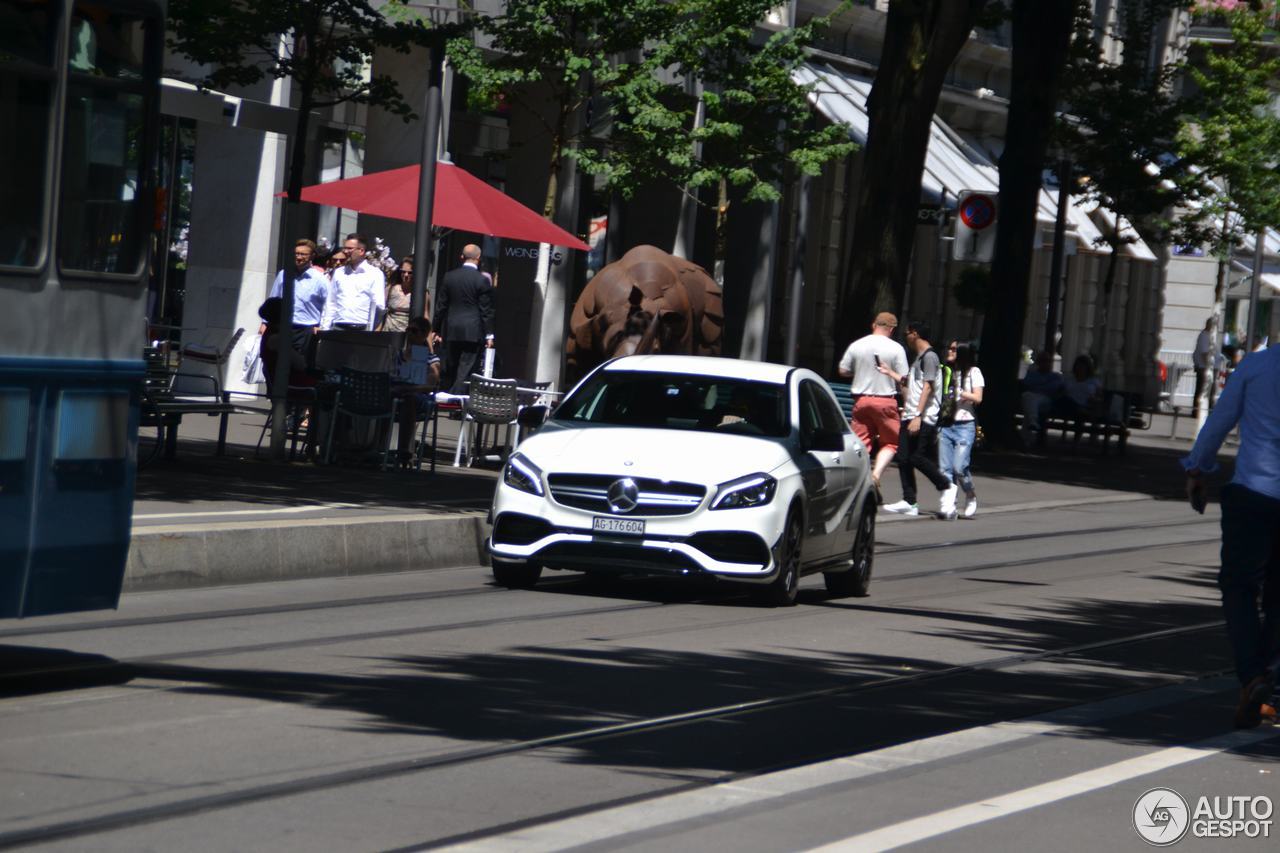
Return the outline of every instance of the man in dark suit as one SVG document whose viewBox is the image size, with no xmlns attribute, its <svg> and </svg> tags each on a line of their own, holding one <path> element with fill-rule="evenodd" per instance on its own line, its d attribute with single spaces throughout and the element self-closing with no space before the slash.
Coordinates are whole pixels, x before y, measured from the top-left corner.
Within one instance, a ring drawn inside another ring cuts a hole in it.
<svg viewBox="0 0 1280 853">
<path fill-rule="evenodd" d="M 465 385 L 471 374 L 481 372 L 482 362 L 480 358 L 482 347 L 493 347 L 494 335 L 493 288 L 489 278 L 479 270 L 480 248 L 472 243 L 463 248 L 461 266 L 445 275 L 436 299 L 435 326 L 442 337 L 445 372 L 441 387 L 455 394 L 465 393 Z"/>
</svg>

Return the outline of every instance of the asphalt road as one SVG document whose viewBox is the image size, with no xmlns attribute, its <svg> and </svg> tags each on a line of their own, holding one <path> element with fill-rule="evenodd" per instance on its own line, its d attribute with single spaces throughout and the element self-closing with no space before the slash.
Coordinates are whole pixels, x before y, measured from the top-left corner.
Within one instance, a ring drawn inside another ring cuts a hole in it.
<svg viewBox="0 0 1280 853">
<path fill-rule="evenodd" d="M 829 599 L 818 576 L 804 580 L 796 609 L 760 610 L 732 588 L 627 580 L 605 583 L 551 572 L 533 592 L 499 590 L 482 567 L 130 595 L 118 611 L 7 623 L 0 635 L 0 848 L 36 846 L 43 850 L 393 850 L 458 845 L 465 849 L 733 850 L 886 849 L 905 844 L 932 850 L 1146 850 L 1132 824 L 1134 803 L 1147 789 L 1165 785 L 1185 796 L 1280 796 L 1280 727 L 1235 734 L 1229 727 L 1234 699 L 1213 580 L 1217 549 L 1216 516 L 1193 517 L 1178 503 L 1144 500 L 988 516 L 980 526 L 923 519 L 883 526 L 870 598 Z M 1182 839 L 1177 850 L 1274 850 L 1271 839 Z"/>
</svg>

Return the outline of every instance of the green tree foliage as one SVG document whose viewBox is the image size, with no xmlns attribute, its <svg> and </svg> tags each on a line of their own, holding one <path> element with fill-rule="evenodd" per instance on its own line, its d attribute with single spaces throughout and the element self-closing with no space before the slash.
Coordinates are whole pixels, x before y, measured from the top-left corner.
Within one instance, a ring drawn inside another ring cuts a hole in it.
<svg viewBox="0 0 1280 853">
<path fill-rule="evenodd" d="M 1062 97 L 1066 112 L 1059 115 L 1057 130 L 1064 152 L 1081 178 L 1077 191 L 1087 199 L 1118 214 L 1112 226 L 1103 231 L 1101 241 L 1117 252 L 1137 237 L 1123 226 L 1126 221 L 1155 242 L 1164 242 L 1176 228 L 1174 209 L 1199 196 L 1202 182 L 1188 158 L 1173 156 L 1187 103 L 1175 93 L 1175 78 L 1183 69 L 1180 60 L 1156 65 L 1150 60 L 1164 46 L 1156 42 L 1160 25 L 1173 12 L 1191 7 L 1190 0 L 1133 0 L 1118 7 L 1114 24 L 1106 33 L 1094 29 L 1093 3 L 1083 0 L 1078 7 L 1071 55 L 1064 71 Z M 1103 57 L 1102 36 L 1106 35 L 1122 49 L 1118 62 L 1109 62 Z"/>
<path fill-rule="evenodd" d="M 772 200 L 780 197 L 776 185 L 788 164 L 814 175 L 824 162 L 850 153 L 853 147 L 843 127 L 812 127 L 806 89 L 791 81 L 790 73 L 803 59 L 803 50 L 822 20 L 760 38 L 756 26 L 776 3 L 765 0 L 511 0 L 502 16 L 478 19 L 475 29 L 491 40 L 494 56 L 464 38 L 449 43 L 450 56 L 484 102 L 530 100 L 535 113 L 545 113 L 552 146 L 547 213 L 552 209 L 555 176 L 562 156 L 571 155 L 587 173 L 604 176 L 608 188 L 626 196 L 655 181 L 696 189 L 727 184 L 739 188 L 748 200 Z M 591 99 L 593 107 L 592 125 L 576 147 L 570 117 Z M 686 81 L 697 80 L 703 88 L 704 123 L 693 126 L 697 100 Z M 540 97 L 550 110 L 537 110 Z"/>
<path fill-rule="evenodd" d="M 1198 206 L 1201 235 L 1218 257 L 1225 258 L 1239 246 L 1244 236 L 1264 227 L 1280 225 L 1280 120 L 1272 110 L 1275 93 L 1269 85 L 1280 79 L 1280 56 L 1263 44 L 1275 37 L 1266 30 L 1269 13 L 1274 12 L 1274 3 L 1235 4 L 1227 13 L 1233 40 L 1227 45 L 1198 43 L 1187 73 L 1197 90 L 1192 97 L 1190 118 L 1178 138 L 1180 155 L 1197 166 L 1203 176 L 1220 190 L 1207 195 Z"/>
<path fill-rule="evenodd" d="M 1115 214 L 1103 227 L 1098 243 L 1111 248 L 1103 280 L 1099 283 L 1101 314 L 1096 323 L 1096 362 L 1105 367 L 1108 358 L 1107 311 L 1123 246 L 1136 241 L 1139 233 L 1152 242 L 1165 243 L 1178 229 L 1174 212 L 1200 196 L 1203 180 L 1187 158 L 1174 156 L 1175 142 L 1182 126 L 1185 101 L 1176 95 L 1175 79 L 1182 70 L 1182 61 L 1153 62 L 1165 46 L 1158 41 L 1162 23 L 1173 13 L 1191 7 L 1190 0 L 1132 0 L 1116 8 L 1114 21 L 1097 26 L 1092 2 L 1081 0 L 1077 9 L 1071 52 L 1063 75 L 1062 98 L 1066 112 L 1058 115 L 1057 133 L 1064 153 L 1081 179 L 1072 191 Z M 1104 38 L 1121 50 L 1117 61 L 1108 61 L 1103 52 Z"/>
<path fill-rule="evenodd" d="M 275 0 L 266 4 L 244 0 L 169 0 L 170 45 L 173 50 L 210 68 L 201 83 L 212 87 L 249 86 L 266 79 L 290 78 L 298 90 L 298 118 L 294 139 L 298 144 L 306 140 L 312 110 L 347 102 L 370 103 L 410 121 L 414 114 L 399 92 L 397 82 L 386 75 L 370 74 L 368 66 L 375 49 L 386 48 L 404 52 L 431 39 L 434 33 L 418 21 L 389 19 L 368 0 Z M 302 187 L 307 145 L 293 144 L 287 188 L 290 201 L 297 202 Z M 388 0 L 379 7 L 403 6 L 407 0 Z"/>
<path fill-rule="evenodd" d="M 1277 10 L 1274 2 L 1199 3 L 1226 13 L 1233 39 L 1226 45 L 1197 44 L 1189 66 L 1189 76 L 1197 88 L 1190 120 L 1179 137 L 1180 154 L 1197 165 L 1216 190 L 1205 195 L 1190 221 L 1219 260 L 1210 333 L 1216 341 L 1221 324 L 1230 257 L 1246 235 L 1280 223 L 1280 121 L 1272 110 L 1275 94 L 1269 86 L 1280 77 L 1280 57 L 1263 43 L 1274 40 L 1274 33 L 1267 33 L 1268 17 Z M 1205 368 L 1202 397 L 1197 403 L 1201 425 L 1207 415 L 1209 368 Z"/>
</svg>

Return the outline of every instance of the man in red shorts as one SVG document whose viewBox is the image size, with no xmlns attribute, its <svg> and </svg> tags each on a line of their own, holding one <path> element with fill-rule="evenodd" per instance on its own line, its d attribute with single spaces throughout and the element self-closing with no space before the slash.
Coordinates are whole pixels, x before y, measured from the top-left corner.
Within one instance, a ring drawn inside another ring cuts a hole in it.
<svg viewBox="0 0 1280 853">
<path fill-rule="evenodd" d="M 851 426 L 867 448 L 869 454 L 875 454 L 872 478 L 878 491 L 882 474 L 892 460 L 899 446 L 900 421 L 897 400 L 898 387 L 892 378 L 878 369 L 881 364 L 897 374 L 904 374 L 908 370 L 905 348 L 892 338 L 897 325 L 897 318 L 889 312 L 881 312 L 875 318 L 869 334 L 852 342 L 845 352 L 838 366 L 839 377 L 851 379 L 851 390 L 854 401 Z"/>
</svg>

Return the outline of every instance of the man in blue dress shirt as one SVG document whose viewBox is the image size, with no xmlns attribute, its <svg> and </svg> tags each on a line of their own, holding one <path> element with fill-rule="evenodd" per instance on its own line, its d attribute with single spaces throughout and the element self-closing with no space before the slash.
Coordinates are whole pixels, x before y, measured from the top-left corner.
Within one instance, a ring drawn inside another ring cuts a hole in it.
<svg viewBox="0 0 1280 853">
<path fill-rule="evenodd" d="M 329 281 L 323 272 L 312 266 L 316 247 L 314 242 L 308 239 L 300 239 L 295 245 L 294 257 L 296 268 L 289 273 L 294 278 L 294 300 L 291 338 L 293 347 L 300 353 L 307 355 L 312 352 L 310 344 L 320 325 L 329 290 Z M 278 274 L 268 297 L 282 298 L 286 270 L 282 269 Z"/>
<path fill-rule="evenodd" d="M 1273 696 L 1280 660 L 1280 345 L 1246 357 L 1231 375 L 1187 457 L 1180 461 L 1187 474 L 1187 494 L 1195 510 L 1203 512 L 1206 497 L 1201 475 L 1217 471 L 1216 454 L 1227 434 L 1239 424 L 1240 442 L 1232 481 L 1221 490 L 1222 528 L 1221 566 L 1218 580 L 1227 632 L 1242 689 L 1235 719 L 1238 728 L 1259 726 L 1265 704 L 1274 714 Z"/>
</svg>

